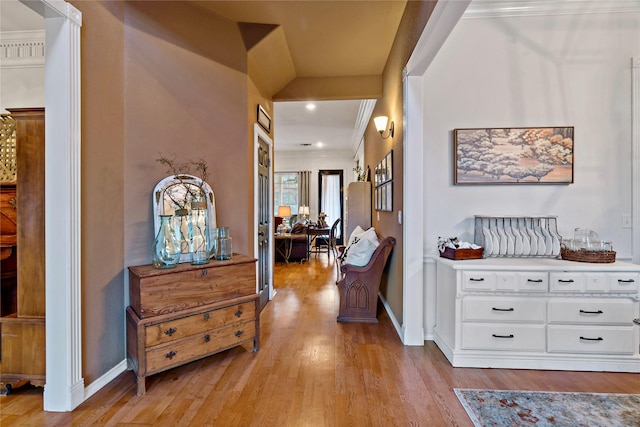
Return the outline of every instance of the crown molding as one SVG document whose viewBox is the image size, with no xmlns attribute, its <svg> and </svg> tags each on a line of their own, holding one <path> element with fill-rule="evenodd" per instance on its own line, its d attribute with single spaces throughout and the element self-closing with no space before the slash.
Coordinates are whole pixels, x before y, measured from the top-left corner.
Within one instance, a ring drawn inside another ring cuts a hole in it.
<svg viewBox="0 0 640 427">
<path fill-rule="evenodd" d="M 463 18 L 517 17 L 522 16 L 538 16 L 561 15 L 589 14 L 602 13 L 617 13 L 640 12 L 640 3 L 636 0 L 618 0 L 612 1 L 598 0 L 564 0 L 560 1 L 538 0 L 508 0 L 504 1 L 496 0 L 473 0 L 465 12 Z"/>
<path fill-rule="evenodd" d="M 17 68 L 44 67 L 45 63 L 45 30 L 34 30 L 32 31 L 22 31 L 0 32 L 0 69 Z"/>
</svg>

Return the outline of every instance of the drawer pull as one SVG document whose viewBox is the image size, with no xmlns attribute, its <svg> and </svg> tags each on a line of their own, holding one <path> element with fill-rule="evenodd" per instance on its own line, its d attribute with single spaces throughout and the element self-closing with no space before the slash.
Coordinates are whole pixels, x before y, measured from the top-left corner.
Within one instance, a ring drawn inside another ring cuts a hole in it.
<svg viewBox="0 0 640 427">
<path fill-rule="evenodd" d="M 502 335 L 492 334 L 493 337 L 498 338 L 514 338 L 514 335 L 512 334 L 506 335 Z"/>
<path fill-rule="evenodd" d="M 558 282 L 561 283 L 573 283 L 574 281 L 573 279 L 563 280 L 564 279 L 559 279 Z"/>
<path fill-rule="evenodd" d="M 171 336 L 178 330 L 175 328 L 169 328 L 169 329 L 164 331 L 165 334 L 169 336 Z"/>
<path fill-rule="evenodd" d="M 240 309 L 239 309 L 233 314 L 237 317 L 241 317 L 243 313 L 244 312 Z"/>
<path fill-rule="evenodd" d="M 486 280 L 483 278 L 470 278 L 469 281 L 473 281 L 480 282 Z"/>
<path fill-rule="evenodd" d="M 170 353 L 165 354 L 165 358 L 167 358 L 171 360 L 177 353 L 177 352 L 173 350 L 169 352 Z"/>
<path fill-rule="evenodd" d="M 209 342 L 210 340 L 210 335 L 208 334 L 204 336 L 204 342 Z"/>
<path fill-rule="evenodd" d="M 589 341 L 602 341 L 605 340 L 601 337 L 593 338 L 584 337 L 580 336 L 580 340 Z"/>
<path fill-rule="evenodd" d="M 210 315 L 211 314 L 207 313 L 205 314 L 204 315 L 204 320 L 207 321 L 210 319 Z"/>
<path fill-rule="evenodd" d="M 234 335 L 239 338 L 240 337 L 244 334 L 244 331 L 239 330 L 235 332 Z"/>
<path fill-rule="evenodd" d="M 541 283 L 544 281 L 541 279 L 527 279 L 527 282 L 537 283 Z"/>
<path fill-rule="evenodd" d="M 582 314 L 603 314 L 603 312 L 602 310 L 592 311 L 584 310 L 580 309 L 579 312 Z"/>
<path fill-rule="evenodd" d="M 618 282 L 621 283 L 633 283 L 635 282 L 634 279 L 618 279 Z"/>
<path fill-rule="evenodd" d="M 202 269 L 201 272 L 201 276 L 207 276 L 208 272 L 208 269 L 204 268 L 206 269 Z"/>
<path fill-rule="evenodd" d="M 492 310 L 494 311 L 509 312 L 513 312 L 514 310 L 514 308 L 511 308 L 505 309 L 493 307 Z"/>
</svg>

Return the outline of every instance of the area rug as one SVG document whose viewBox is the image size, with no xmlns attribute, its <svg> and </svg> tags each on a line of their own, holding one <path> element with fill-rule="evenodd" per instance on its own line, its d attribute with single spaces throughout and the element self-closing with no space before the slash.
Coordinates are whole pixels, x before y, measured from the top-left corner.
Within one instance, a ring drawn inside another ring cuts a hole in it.
<svg viewBox="0 0 640 427">
<path fill-rule="evenodd" d="M 458 398 L 476 427 L 501 426 L 567 426 L 576 427 L 580 426 L 591 427 L 595 426 L 618 427 L 640 427 L 640 394 L 569 393 L 496 390 L 462 389 L 454 389 Z"/>
</svg>

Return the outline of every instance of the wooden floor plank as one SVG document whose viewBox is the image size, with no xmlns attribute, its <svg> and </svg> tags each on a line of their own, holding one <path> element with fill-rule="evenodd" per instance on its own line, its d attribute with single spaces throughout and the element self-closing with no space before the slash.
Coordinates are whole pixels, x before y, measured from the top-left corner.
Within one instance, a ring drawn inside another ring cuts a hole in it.
<svg viewBox="0 0 640 427">
<path fill-rule="evenodd" d="M 490 369 L 453 368 L 433 342 L 426 342 L 424 347 L 404 347 L 391 321 L 385 312 L 380 312 L 378 324 L 336 323 L 338 308 L 335 265 L 322 254 L 303 264 L 277 264 L 275 270 L 276 297 L 261 312 L 261 350 L 254 354 L 250 346 L 240 347 L 147 378 L 146 396 L 136 397 L 135 375 L 126 371 L 71 413 L 51 413 L 42 411 L 42 389 L 29 386 L 14 390 L 11 395 L 0 397 L 0 426 L 162 426 L 171 425 L 194 426 L 310 426 L 314 427 L 381 426 L 472 426 L 471 422 L 453 392 L 453 388 L 475 388 L 618 393 L 640 393 L 640 378 L 639 374 Z"/>
</svg>

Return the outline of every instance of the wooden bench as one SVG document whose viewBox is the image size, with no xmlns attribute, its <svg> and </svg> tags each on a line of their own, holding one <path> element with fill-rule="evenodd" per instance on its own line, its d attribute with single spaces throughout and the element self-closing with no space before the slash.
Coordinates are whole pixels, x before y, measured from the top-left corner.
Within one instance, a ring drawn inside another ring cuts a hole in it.
<svg viewBox="0 0 640 427">
<path fill-rule="evenodd" d="M 356 266 L 344 263 L 340 268 L 342 276 L 337 283 L 339 289 L 340 299 L 339 315 L 336 321 L 343 322 L 360 322 L 377 323 L 377 306 L 378 294 L 383 271 L 389 256 L 396 242 L 394 237 L 386 237 L 379 244 L 368 263 L 364 266 Z"/>
</svg>

